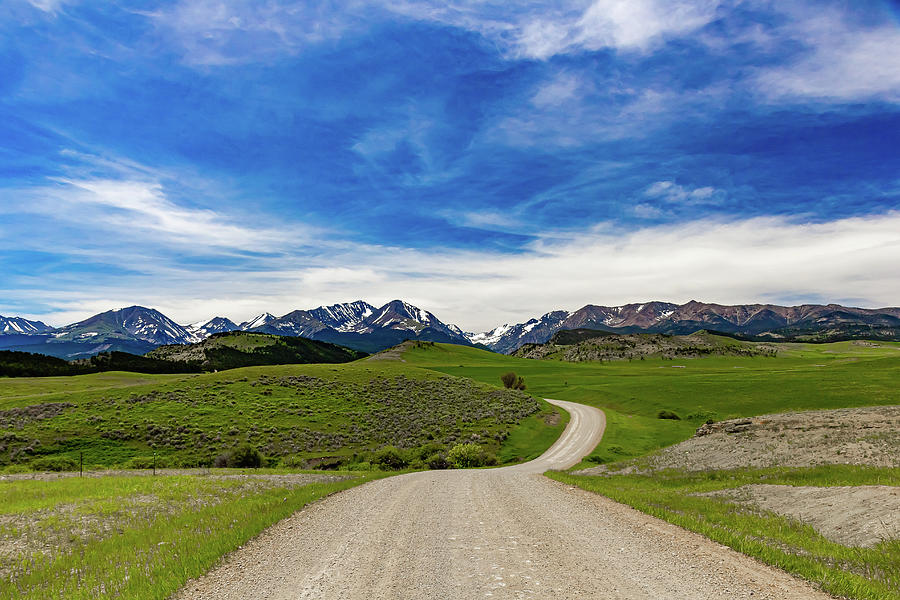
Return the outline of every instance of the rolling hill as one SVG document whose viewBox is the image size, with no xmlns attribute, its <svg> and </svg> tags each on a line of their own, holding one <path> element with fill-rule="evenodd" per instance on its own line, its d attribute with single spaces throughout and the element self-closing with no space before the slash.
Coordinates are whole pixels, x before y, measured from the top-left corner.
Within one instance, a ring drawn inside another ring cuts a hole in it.
<svg viewBox="0 0 900 600">
<path fill-rule="evenodd" d="M 191 365 L 206 371 L 265 365 L 325 363 L 345 363 L 364 357 L 366 353 L 324 342 L 298 337 L 292 337 L 253 332 L 231 331 L 213 335 L 197 343 L 186 345 L 169 345 L 161 346 L 147 353 L 147 357 L 173 363 Z"/>
<path fill-rule="evenodd" d="M 511 355 L 523 358 L 560 360 L 572 362 L 644 359 L 648 357 L 675 358 L 685 358 L 705 356 L 776 356 L 777 348 L 769 342 L 747 342 L 703 331 L 684 336 L 646 333 L 622 334 L 586 329 L 560 330 L 545 344 L 524 344 Z"/>
</svg>

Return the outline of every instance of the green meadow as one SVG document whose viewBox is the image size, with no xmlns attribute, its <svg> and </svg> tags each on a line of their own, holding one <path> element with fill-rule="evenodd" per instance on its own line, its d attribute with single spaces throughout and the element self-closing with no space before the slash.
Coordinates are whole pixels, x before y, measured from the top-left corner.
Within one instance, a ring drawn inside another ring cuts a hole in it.
<svg viewBox="0 0 900 600">
<path fill-rule="evenodd" d="M 259 451 L 268 465 L 335 467 L 354 463 L 364 470 L 381 460 L 386 466 L 422 468 L 438 459 L 457 443 L 477 443 L 491 460 L 513 461 L 538 455 L 559 435 L 566 421 L 555 407 L 524 393 L 419 368 L 397 361 L 358 361 L 351 364 L 250 367 L 199 375 L 140 375 L 113 372 L 69 377 L 0 379 L 0 462 L 9 469 L 72 470 L 83 460 L 88 467 L 148 468 L 156 461 L 157 466 L 221 466 L 229 453 L 248 445 Z M 385 447 L 398 447 L 398 453 L 379 454 Z"/>
<path fill-rule="evenodd" d="M 502 373 L 512 371 L 525 378 L 528 392 L 538 397 L 575 401 L 599 407 L 606 413 L 608 424 L 603 440 L 586 462 L 603 463 L 638 456 L 689 438 L 700 424 L 709 421 L 789 411 L 900 404 L 900 343 L 850 342 L 823 344 L 777 344 L 777 357 L 738 357 L 718 356 L 680 359 L 648 358 L 643 360 L 570 363 L 557 360 L 533 360 L 495 354 L 472 348 L 444 345 L 411 348 L 404 356 L 409 364 L 498 386 Z M 674 412 L 680 419 L 658 419 L 660 411 Z"/>
</svg>

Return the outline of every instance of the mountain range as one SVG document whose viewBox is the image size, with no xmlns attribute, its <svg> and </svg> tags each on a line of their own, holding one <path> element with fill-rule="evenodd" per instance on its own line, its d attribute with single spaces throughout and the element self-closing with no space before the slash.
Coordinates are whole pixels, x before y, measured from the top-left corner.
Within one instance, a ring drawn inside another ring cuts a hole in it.
<svg viewBox="0 0 900 600">
<path fill-rule="evenodd" d="M 497 352 L 510 353 L 527 343 L 544 344 L 559 330 L 590 329 L 618 333 L 659 333 L 673 335 L 688 335 L 702 329 L 760 341 L 833 341 L 856 338 L 900 340 L 900 308 L 867 309 L 847 307 L 835 304 L 821 305 L 806 304 L 788 307 L 769 304 L 724 305 L 691 301 L 681 305 L 655 301 L 646 303 L 635 303 L 612 307 L 587 305 L 573 312 L 553 311 L 524 323 L 502 325 L 488 332 L 469 336 L 470 342 L 482 344 Z"/>
<path fill-rule="evenodd" d="M 69 359 L 90 356 L 100 352 L 121 351 L 142 354 L 163 345 L 196 343 L 214 334 L 240 330 L 306 338 L 333 343 L 366 352 L 376 352 L 410 339 L 482 346 L 497 352 L 510 353 L 527 343 L 543 344 L 560 330 L 589 329 L 619 333 L 653 333 L 687 335 L 703 329 L 748 339 L 778 341 L 828 341 L 857 338 L 900 340 L 900 308 L 867 309 L 847 307 L 835 304 L 819 305 L 808 304 L 788 307 L 768 304 L 722 305 L 692 301 L 682 305 L 665 302 L 633 303 L 615 307 L 587 305 L 573 312 L 557 310 L 519 324 L 505 324 L 484 333 L 466 333 L 456 326 L 442 322 L 432 313 L 397 299 L 378 308 L 362 300 L 304 310 L 296 310 L 279 317 L 267 312 L 240 324 L 221 316 L 189 325 L 181 325 L 154 309 L 137 306 L 108 311 L 60 328 L 52 328 L 39 321 L 31 321 L 18 317 L 0 317 L 0 348 L 52 355 Z"/>
</svg>

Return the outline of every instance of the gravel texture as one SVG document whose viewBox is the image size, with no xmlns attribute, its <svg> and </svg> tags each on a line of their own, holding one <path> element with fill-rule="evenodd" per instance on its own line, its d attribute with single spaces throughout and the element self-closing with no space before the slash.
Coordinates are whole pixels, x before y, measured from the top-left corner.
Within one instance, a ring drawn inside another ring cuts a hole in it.
<svg viewBox="0 0 900 600">
<path fill-rule="evenodd" d="M 745 598 L 781 600 L 831 598 L 804 582 L 704 538 L 594 494 L 549 480 L 539 474 L 547 469 L 569 467 L 593 449 L 602 434 L 605 419 L 599 410 L 571 403 L 553 401 L 573 415 L 564 435 L 543 457 L 529 463 L 501 469 L 421 472 L 375 481 L 329 497 L 280 522 L 230 556 L 206 576 L 189 582 L 174 599 L 364 599 L 368 600 L 502 598 L 704 599 Z"/>
</svg>

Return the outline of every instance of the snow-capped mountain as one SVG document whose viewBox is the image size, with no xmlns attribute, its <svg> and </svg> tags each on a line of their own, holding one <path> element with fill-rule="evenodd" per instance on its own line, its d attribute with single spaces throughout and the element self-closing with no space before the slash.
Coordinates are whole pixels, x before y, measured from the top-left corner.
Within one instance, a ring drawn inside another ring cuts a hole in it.
<svg viewBox="0 0 900 600">
<path fill-rule="evenodd" d="M 555 311 L 544 314 L 540 319 L 531 319 L 525 323 L 515 324 L 504 324 L 488 332 L 473 334 L 469 334 L 468 338 L 472 343 L 481 344 L 498 352 L 512 352 L 524 343 L 542 343 L 538 340 L 546 341 L 560 328 L 560 324 L 571 315 L 566 311 Z"/>
<path fill-rule="evenodd" d="M 682 305 L 664 302 L 635 303 L 613 307 L 587 305 L 574 312 L 556 311 L 520 324 L 501 326 L 490 331 L 467 336 L 474 343 L 480 343 L 497 352 L 510 353 L 526 343 L 545 343 L 559 330 L 592 329 L 624 333 L 646 333 L 689 334 L 704 329 L 725 333 L 768 339 L 793 339 L 799 336 L 816 336 L 817 340 L 869 337 L 880 339 L 900 339 L 900 308 L 869 309 L 849 308 L 834 304 L 824 305 L 804 305 L 791 307 L 757 304 L 729 306 L 692 301 Z"/>
<path fill-rule="evenodd" d="M 360 300 L 352 302 L 319 307 L 308 312 L 310 315 L 325 325 L 341 332 L 356 331 L 365 320 L 376 312 L 376 308 L 367 302 Z"/>
<path fill-rule="evenodd" d="M 53 329 L 41 321 L 32 321 L 19 317 L 6 317 L 0 316 L 0 334 L 19 334 L 30 335 L 44 333 Z"/>
<path fill-rule="evenodd" d="M 280 317 L 265 313 L 238 326 L 224 316 L 187 326 L 180 325 L 156 310 L 138 306 L 104 312 L 74 324 L 54 329 L 38 321 L 29 321 L 20 317 L 0 317 L 0 349 L 20 350 L 70 358 L 76 358 L 114 350 L 142 354 L 161 345 L 195 343 L 213 334 L 237 329 L 304 337 L 333 343 L 368 352 L 375 352 L 410 339 L 470 345 L 481 344 L 497 352 L 510 353 L 526 343 L 545 343 L 559 330 L 595 329 L 621 333 L 641 333 L 689 334 L 701 329 L 771 340 L 828 341 L 846 339 L 900 340 L 900 308 L 864 309 L 831 304 L 786 307 L 768 304 L 754 304 L 729 306 L 692 301 L 682 305 L 665 302 L 633 303 L 614 307 L 587 305 L 573 312 L 557 310 L 519 324 L 505 324 L 484 333 L 465 333 L 456 326 L 443 323 L 432 313 L 400 300 L 394 300 L 380 307 L 359 301 L 294 311 Z"/>
<path fill-rule="evenodd" d="M 195 323 L 185 326 L 185 329 L 200 339 L 205 339 L 213 334 L 234 331 L 241 328 L 229 319 L 224 317 L 218 316 L 208 320 Z"/>
<path fill-rule="evenodd" d="M 367 332 L 385 328 L 402 331 L 407 331 L 418 333 L 428 329 L 453 337 L 459 337 L 465 340 L 465 336 L 458 327 L 445 324 L 430 312 L 419 308 L 400 300 L 394 300 L 379 308 L 369 317 L 361 322 L 361 332 Z"/>
<path fill-rule="evenodd" d="M 241 323 L 237 328 L 241 330 L 249 330 L 264 326 L 278 318 L 271 313 L 265 312 L 247 321 Z"/>
<path fill-rule="evenodd" d="M 153 345 L 178 344 L 194 343 L 201 340 L 186 328 L 154 309 L 138 306 L 108 311 L 95 315 L 83 321 L 57 329 L 52 334 L 55 341 L 99 341 L 105 339 L 127 339 L 143 341 Z"/>
<path fill-rule="evenodd" d="M 408 339 L 417 339 L 470 345 L 465 334 L 457 327 L 444 324 L 431 313 L 400 300 L 395 300 L 377 308 L 361 300 L 353 302 L 320 307 L 310 310 L 296 310 L 263 325 L 247 329 L 269 333 L 307 337 L 311 339 L 326 341 L 369 352 L 379 351 Z"/>
</svg>

